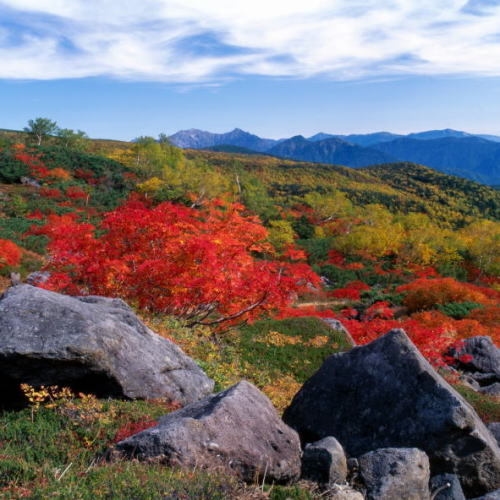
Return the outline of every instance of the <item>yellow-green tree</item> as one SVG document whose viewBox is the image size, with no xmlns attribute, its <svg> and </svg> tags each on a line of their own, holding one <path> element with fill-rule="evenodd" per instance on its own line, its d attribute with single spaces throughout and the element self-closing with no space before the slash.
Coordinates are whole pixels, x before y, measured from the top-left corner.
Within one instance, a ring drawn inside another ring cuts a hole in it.
<svg viewBox="0 0 500 500">
<path fill-rule="evenodd" d="M 345 254 L 353 254 L 375 257 L 380 257 L 392 253 L 400 247 L 404 234 L 401 224 L 393 222 L 393 216 L 387 209 L 380 205 L 377 204 L 364 207 L 359 211 L 357 224 L 353 225 L 349 231 L 334 238 L 333 243 L 334 248 Z"/>
<path fill-rule="evenodd" d="M 487 273 L 496 276 L 500 275 L 500 223 L 489 220 L 479 220 L 462 229 L 459 233 L 465 244 L 468 253 L 473 262 L 478 268 Z"/>
<path fill-rule="evenodd" d="M 353 208 L 352 204 L 345 194 L 337 190 L 331 190 L 329 193 L 323 194 L 313 191 L 304 195 L 304 202 L 313 210 L 316 215 L 323 222 L 325 222 L 339 218 L 348 216 L 353 214 Z"/>
<path fill-rule="evenodd" d="M 269 222 L 269 240 L 278 251 L 281 251 L 294 242 L 295 234 L 292 225 L 289 221 L 283 220 L 274 220 Z"/>
<path fill-rule="evenodd" d="M 28 120 L 28 126 L 23 129 L 28 135 L 39 146 L 41 145 L 43 140 L 50 136 L 54 135 L 58 131 L 57 123 L 47 118 L 38 117 L 34 120 Z"/>
</svg>

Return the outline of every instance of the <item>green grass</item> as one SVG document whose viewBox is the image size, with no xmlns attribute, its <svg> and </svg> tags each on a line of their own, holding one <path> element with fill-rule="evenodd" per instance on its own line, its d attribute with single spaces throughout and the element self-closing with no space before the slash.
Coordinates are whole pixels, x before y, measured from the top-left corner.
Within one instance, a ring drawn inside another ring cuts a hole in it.
<svg viewBox="0 0 500 500">
<path fill-rule="evenodd" d="M 306 490 L 297 486 L 266 486 L 266 494 L 261 484 L 245 485 L 234 476 L 198 470 L 183 470 L 156 464 L 133 461 L 106 461 L 103 454 L 113 443 L 119 430 L 131 422 L 150 421 L 168 412 L 166 405 L 160 402 L 98 400 L 94 398 L 75 399 L 66 397 L 49 403 L 50 408 L 43 405 L 20 410 L 0 413 L 0 498 L 11 499 L 26 498 L 43 500 L 49 498 L 75 500 L 114 499 L 118 498 L 140 500 L 165 499 L 212 499 L 261 498 L 306 500 L 312 498 Z"/>
<path fill-rule="evenodd" d="M 328 356 L 336 352 L 348 350 L 350 346 L 343 333 L 332 329 L 318 318 L 308 317 L 279 320 L 264 320 L 241 328 L 241 335 L 239 341 L 239 347 L 242 360 L 256 370 L 261 370 L 275 375 L 288 374 L 302 383 L 314 373 Z M 272 332 L 277 332 L 281 334 L 274 342 Z"/>
<path fill-rule="evenodd" d="M 157 464 L 146 464 L 133 461 L 106 462 L 103 458 L 106 451 L 115 441 L 117 437 L 142 422 L 150 422 L 171 411 L 164 402 L 101 400 L 91 397 L 80 399 L 68 396 L 50 398 L 38 405 L 18 411 L 6 411 L 0 414 L 0 498 L 69 499 L 122 498 L 144 500 L 165 498 L 186 499 L 215 499 L 257 498 L 309 500 L 316 497 L 314 492 L 306 486 L 247 485 L 233 477 L 200 471 L 177 470 Z M 332 330 L 316 318 L 296 318 L 284 320 L 266 320 L 216 337 L 201 328 L 192 330 L 164 320 L 163 325 L 200 362 L 211 376 L 219 371 L 218 391 L 244 378 L 262 387 L 271 381 L 279 380 L 285 375 L 301 382 L 320 366 L 326 357 L 337 350 L 349 347 L 341 334 Z M 297 343 L 274 346 L 268 343 L 274 338 L 272 332 L 279 332 L 278 339 L 288 338 Z M 305 344 L 319 337 L 326 339 L 328 344 L 318 347 Z M 294 397 L 292 392 L 286 398 Z"/>
<path fill-rule="evenodd" d="M 462 385 L 455 385 L 454 387 L 474 408 L 480 417 L 485 423 L 494 422 L 500 422 L 500 400 L 492 396 L 482 394 Z"/>
<path fill-rule="evenodd" d="M 212 499 L 232 497 L 229 493 L 242 487 L 234 478 L 171 469 L 162 466 L 132 462 L 105 462 L 103 454 L 113 442 L 120 429 L 126 429 L 130 422 L 150 422 L 169 411 L 164 403 L 137 401 L 133 402 L 98 400 L 94 398 L 75 399 L 64 398 L 56 401 L 50 408 L 44 406 L 29 408 L 16 412 L 3 412 L 0 416 L 0 498 L 19 498 L 23 495 L 36 499 L 54 498 L 67 499 L 120 498 L 149 499 L 166 497 Z"/>
</svg>

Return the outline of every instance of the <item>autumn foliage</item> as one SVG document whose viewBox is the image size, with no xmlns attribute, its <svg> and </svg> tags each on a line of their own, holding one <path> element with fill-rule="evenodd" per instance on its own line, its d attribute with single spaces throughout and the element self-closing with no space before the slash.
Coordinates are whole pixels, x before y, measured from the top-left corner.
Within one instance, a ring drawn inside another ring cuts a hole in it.
<svg viewBox="0 0 500 500">
<path fill-rule="evenodd" d="M 420 278 L 408 284 L 400 286 L 397 291 L 405 294 L 404 304 L 411 312 L 435 308 L 437 305 L 441 305 L 453 302 L 474 302 L 485 305 L 497 302 L 500 298 L 500 293 L 493 290 L 467 283 L 460 282 L 452 278 L 436 278 L 432 279 Z"/>
<path fill-rule="evenodd" d="M 113 443 L 117 443 L 133 435 L 152 427 L 157 425 L 158 422 L 154 420 L 142 420 L 137 422 L 128 422 L 118 429 L 113 439 Z"/>
<path fill-rule="evenodd" d="M 305 263 L 270 260 L 273 250 L 267 241 L 268 233 L 256 217 L 243 215 L 243 206 L 216 201 L 199 210 L 166 201 L 152 208 L 142 201 L 132 200 L 112 212 L 106 214 L 99 225 L 77 222 L 73 215 L 50 216 L 47 224 L 37 231 L 50 237 L 50 270 L 54 271 L 46 287 L 73 293 L 88 293 L 122 297 L 147 309 L 173 314 L 187 319 L 191 322 L 212 324 L 228 320 L 251 319 L 262 313 L 278 310 L 293 300 L 298 292 L 310 284 L 317 285 L 319 279 Z"/>
<path fill-rule="evenodd" d="M 4 239 L 0 239 L 0 269 L 6 266 L 15 266 L 19 264 L 21 258 L 22 252 L 20 248 L 13 242 L 9 240 Z"/>
<path fill-rule="evenodd" d="M 359 300 L 361 297 L 361 293 L 370 289 L 370 287 L 364 283 L 360 281 L 354 281 L 347 284 L 342 288 L 335 289 L 330 295 L 335 298 L 340 298 L 352 300 Z"/>
<path fill-rule="evenodd" d="M 282 317 L 309 315 L 340 318 L 358 343 L 370 342 L 393 328 L 404 328 L 422 352 L 432 361 L 439 360 L 449 344 L 474 335 L 488 335 L 500 343 L 500 292 L 498 246 L 500 227 L 495 215 L 498 205 L 496 196 L 477 186 L 454 187 L 452 196 L 428 198 L 429 173 L 413 166 L 411 176 L 406 168 L 399 192 L 371 176 L 372 168 L 363 173 L 314 167 L 274 164 L 272 160 L 254 157 L 234 160 L 219 153 L 183 153 L 148 137 L 112 154 L 134 170 L 94 155 L 12 144 L 3 159 L 13 164 L 3 177 L 10 183 L 19 183 L 22 175 L 37 182 L 11 189 L 7 197 L 0 199 L 0 214 L 11 217 L 0 237 L 12 238 L 11 226 L 17 229 L 15 241 L 40 254 L 47 239 L 25 234 L 26 223 L 33 223 L 32 233 L 49 236 L 48 269 L 52 275 L 46 287 L 68 293 L 116 296 L 145 309 L 185 317 L 187 324 L 249 321 L 263 313 L 277 313 Z M 0 239 L 0 269 L 19 264 L 21 250 L 12 242 Z M 134 190 L 142 194 L 113 211 L 102 213 L 118 206 Z M 224 195 L 247 206 L 210 201 Z M 306 258 L 324 278 L 322 288 L 311 268 L 304 264 Z M 247 216 L 249 212 L 260 214 L 269 231 L 255 217 Z M 293 300 L 305 289 L 302 305 Z M 173 201 L 196 204 L 196 210 Z M 402 173 L 392 169 L 391 178 Z"/>
</svg>

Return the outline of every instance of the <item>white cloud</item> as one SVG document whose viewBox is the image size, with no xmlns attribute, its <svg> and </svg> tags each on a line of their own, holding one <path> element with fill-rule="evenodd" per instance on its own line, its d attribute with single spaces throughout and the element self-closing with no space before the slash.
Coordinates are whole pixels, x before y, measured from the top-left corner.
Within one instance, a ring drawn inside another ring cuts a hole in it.
<svg viewBox="0 0 500 500">
<path fill-rule="evenodd" d="M 500 75 L 500 0 L 307 0 L 255 0 L 251 2 L 242 0 L 120 0 L 0 0 L 0 79 L 48 79 L 99 76 L 184 83 L 215 83 L 243 75 L 266 75 L 304 78 L 319 75 L 337 80 L 413 74 L 430 75 Z"/>
</svg>

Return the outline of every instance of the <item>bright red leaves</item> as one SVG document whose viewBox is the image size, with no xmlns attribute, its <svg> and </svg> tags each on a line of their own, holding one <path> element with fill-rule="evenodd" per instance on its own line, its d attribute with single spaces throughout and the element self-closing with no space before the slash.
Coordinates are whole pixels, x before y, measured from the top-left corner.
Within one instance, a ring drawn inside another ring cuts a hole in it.
<svg viewBox="0 0 500 500">
<path fill-rule="evenodd" d="M 57 272 L 46 286 L 71 292 L 90 293 L 121 297 L 136 302 L 141 307 L 180 316 L 192 322 L 211 323 L 252 318 L 262 313 L 278 310 L 291 302 L 299 291 L 312 285 L 317 287 L 319 279 L 306 264 L 270 260 L 273 250 L 267 241 L 267 231 L 256 217 L 242 215 L 243 207 L 215 201 L 201 210 L 166 202 L 152 208 L 139 201 L 130 201 L 106 215 L 98 226 L 79 223 L 69 216 L 52 216 L 42 232 L 52 238 L 49 247 L 51 255 L 49 268 Z"/>
</svg>

